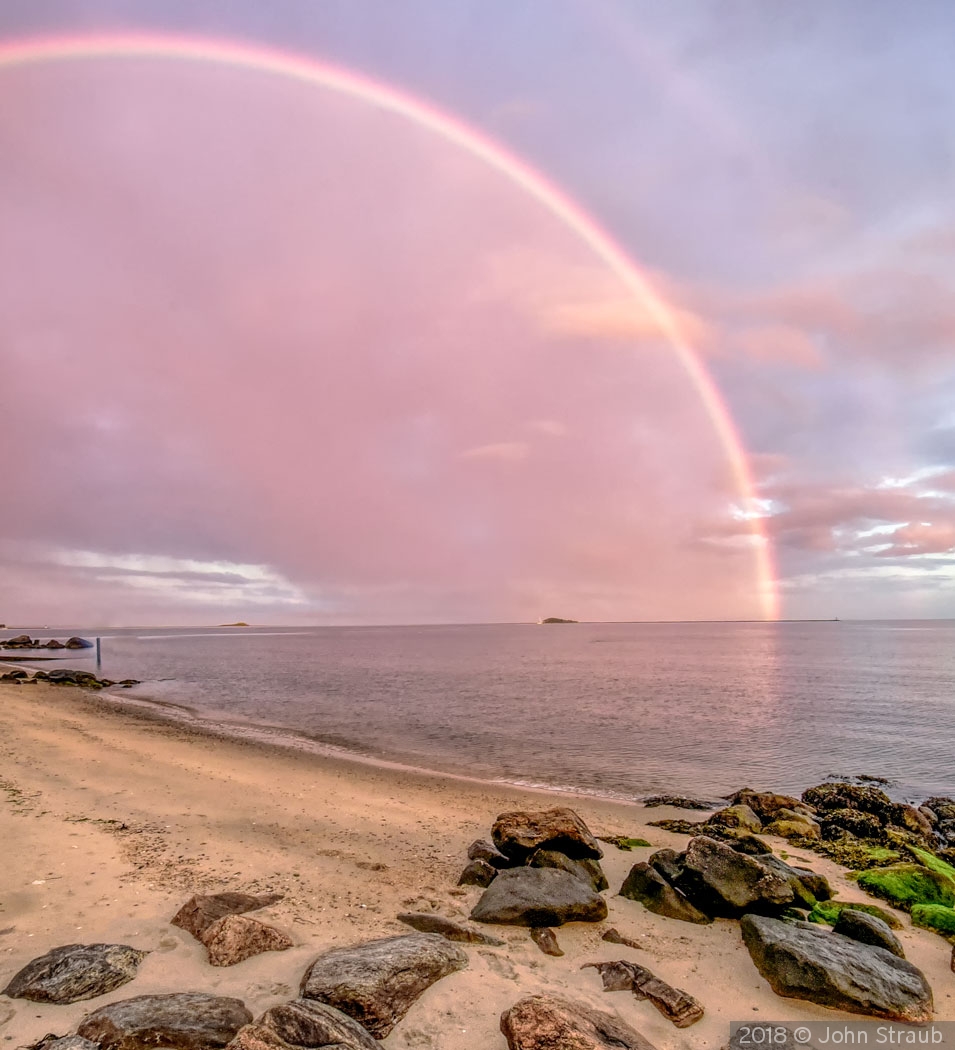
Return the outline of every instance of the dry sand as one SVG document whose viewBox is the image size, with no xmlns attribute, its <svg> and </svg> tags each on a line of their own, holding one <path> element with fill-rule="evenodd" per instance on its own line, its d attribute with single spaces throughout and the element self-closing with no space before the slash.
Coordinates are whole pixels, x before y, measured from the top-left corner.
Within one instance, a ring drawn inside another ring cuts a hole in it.
<svg viewBox="0 0 955 1050">
<path fill-rule="evenodd" d="M 0 1037 L 15 1048 L 50 1032 L 66 1033 L 90 1008 L 148 992 L 205 991 L 241 997 L 254 1014 L 295 996 L 304 968 L 324 948 L 411 931 L 394 919 L 403 910 L 433 910 L 462 920 L 482 891 L 455 887 L 469 842 L 487 834 L 494 817 L 504 810 L 569 804 L 565 797 L 326 757 L 216 736 L 74 688 L 0 685 L 0 988 L 24 963 L 58 945 L 80 942 L 124 942 L 150 952 L 134 981 L 99 999 L 63 1007 L 0 998 Z M 639 904 L 613 895 L 633 863 L 652 851 L 621 852 L 608 845 L 604 866 L 611 884 L 607 923 L 569 925 L 557 930 L 564 958 L 544 957 L 523 928 L 491 927 L 508 942 L 504 948 L 468 947 L 469 967 L 429 988 L 382 1047 L 446 1050 L 505 1050 L 499 1014 L 521 996 L 546 989 L 619 1015 L 659 1048 L 724 1046 L 731 1020 L 841 1019 L 851 1016 L 776 996 L 751 963 L 734 921 L 699 927 L 651 915 Z M 282 891 L 283 901 L 255 915 L 287 932 L 296 946 L 220 969 L 206 963 L 204 947 L 167 921 L 192 891 Z M 691 1029 L 677 1030 L 651 1006 L 623 992 L 604 994 L 596 970 L 579 968 L 584 962 L 619 958 L 635 960 L 702 1001 L 707 1016 Z M 647 820 L 686 814 L 579 797 L 571 802 L 597 834 L 643 836 L 658 846 L 682 848 L 687 838 L 645 826 Z M 955 977 L 949 969 L 950 948 L 940 937 L 907 925 L 901 936 L 908 958 L 924 970 L 935 992 L 938 1019 L 955 1019 Z M 837 866 L 811 854 L 807 863 L 827 875 L 842 899 L 866 899 Z M 642 943 L 642 951 L 603 942 L 600 934 L 611 925 Z"/>
</svg>

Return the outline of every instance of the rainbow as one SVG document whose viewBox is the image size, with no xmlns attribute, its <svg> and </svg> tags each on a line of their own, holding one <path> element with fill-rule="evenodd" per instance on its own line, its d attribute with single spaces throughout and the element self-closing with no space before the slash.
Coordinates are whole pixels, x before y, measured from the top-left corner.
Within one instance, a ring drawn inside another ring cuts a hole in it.
<svg viewBox="0 0 955 1050">
<path fill-rule="evenodd" d="M 754 551 L 757 593 L 765 619 L 778 619 L 779 605 L 771 545 L 758 510 L 754 486 L 745 452 L 726 404 L 683 330 L 678 312 L 657 293 L 632 259 L 580 206 L 546 178 L 490 138 L 427 103 L 356 73 L 311 58 L 244 43 L 169 34 L 122 33 L 60 37 L 20 38 L 0 43 L 0 70 L 62 61 L 141 58 L 210 63 L 272 75 L 341 93 L 408 120 L 468 153 L 520 188 L 588 246 L 615 275 L 665 335 L 703 405 L 726 456 L 745 511 Z"/>
</svg>

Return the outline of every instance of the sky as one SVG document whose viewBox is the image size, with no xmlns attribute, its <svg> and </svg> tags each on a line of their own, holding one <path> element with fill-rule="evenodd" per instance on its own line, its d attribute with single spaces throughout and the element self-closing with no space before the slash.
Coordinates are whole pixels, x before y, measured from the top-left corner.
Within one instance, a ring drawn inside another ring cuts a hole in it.
<svg viewBox="0 0 955 1050">
<path fill-rule="evenodd" d="M 551 615 L 600 620 L 955 617 L 955 271 L 955 24 L 948 2 L 843 0 L 817 5 L 599 0 L 227 0 L 6 0 L 0 9 L 0 619 L 8 624 L 389 623 L 521 621 Z M 53 43 L 135 35 L 236 47 L 277 56 L 273 67 L 152 55 L 59 56 Z M 318 71 L 311 81 L 280 72 L 287 57 Z M 25 39 L 46 57 L 12 61 Z M 332 66 L 340 80 L 376 86 L 342 91 L 328 81 Z M 566 206 L 561 214 L 539 192 L 545 184 Z"/>
</svg>

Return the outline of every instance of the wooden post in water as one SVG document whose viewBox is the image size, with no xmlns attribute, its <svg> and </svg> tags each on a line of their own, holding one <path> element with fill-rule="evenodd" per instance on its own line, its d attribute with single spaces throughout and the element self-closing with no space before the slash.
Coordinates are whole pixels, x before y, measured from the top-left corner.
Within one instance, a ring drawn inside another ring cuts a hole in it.
<svg viewBox="0 0 955 1050">
<path fill-rule="evenodd" d="M 101 641 L 100 637 L 96 637 L 96 664 L 97 670 L 101 670 Z"/>
</svg>

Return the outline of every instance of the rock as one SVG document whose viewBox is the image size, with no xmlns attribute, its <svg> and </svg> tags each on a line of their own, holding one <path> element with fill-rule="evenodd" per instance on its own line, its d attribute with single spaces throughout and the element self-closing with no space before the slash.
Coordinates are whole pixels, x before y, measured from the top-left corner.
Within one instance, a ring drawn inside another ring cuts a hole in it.
<svg viewBox="0 0 955 1050">
<path fill-rule="evenodd" d="M 817 808 L 817 818 L 822 828 L 823 838 L 836 839 L 842 830 L 857 837 L 892 843 L 893 839 L 901 837 L 931 845 L 935 842 L 931 823 L 916 807 L 892 802 L 885 792 L 869 785 L 858 785 L 842 782 L 821 784 L 804 792 L 803 800 Z"/>
<path fill-rule="evenodd" d="M 210 964 L 216 966 L 230 966 L 258 954 L 268 951 L 281 951 L 292 947 L 292 941 L 283 933 L 269 926 L 240 914 L 230 914 L 224 916 L 205 928 L 199 938 L 206 947 Z"/>
<path fill-rule="evenodd" d="M 205 1050 L 226 1046 L 243 1026 L 251 1022 L 252 1016 L 241 1000 L 198 993 L 173 993 L 160 995 L 145 995 L 108 1004 L 86 1016 L 78 1026 L 76 1034 L 97 1044 L 103 1050 L 154 1050 L 157 1046 L 178 1050 Z"/>
<path fill-rule="evenodd" d="M 817 840 L 821 838 L 821 828 L 819 824 L 813 821 L 775 820 L 764 829 L 767 834 L 775 835 L 787 839 L 799 839 L 803 838 Z"/>
<path fill-rule="evenodd" d="M 745 788 L 731 796 L 730 801 L 731 805 L 746 805 L 755 812 L 761 821 L 770 822 L 780 819 L 786 819 L 783 814 L 801 813 L 811 818 L 813 813 L 812 807 L 805 802 L 790 796 L 769 792 L 758 792 Z"/>
<path fill-rule="evenodd" d="M 640 902 L 651 912 L 670 918 L 698 924 L 706 924 L 714 921 L 694 905 L 678 890 L 667 882 L 654 867 L 644 861 L 633 866 L 619 892 L 621 896 Z"/>
<path fill-rule="evenodd" d="M 604 856 L 601 848 L 581 818 L 571 808 L 559 807 L 537 812 L 518 811 L 501 814 L 492 826 L 492 838 L 498 850 L 513 861 L 523 864 L 536 849 L 555 850 L 573 859 L 589 858 L 599 860 Z"/>
<path fill-rule="evenodd" d="M 292 1046 L 312 1048 L 328 1047 L 334 1050 L 378 1050 L 378 1043 L 365 1028 L 345 1013 L 327 1004 L 307 999 L 300 999 L 270 1008 L 255 1023 L 271 1030 L 284 1042 Z"/>
<path fill-rule="evenodd" d="M 100 996 L 121 986 L 135 977 L 139 966 L 148 953 L 125 945 L 99 944 L 74 944 L 55 948 L 30 962 L 13 977 L 2 993 L 10 997 L 42 1002 L 65 1004 Z"/>
<path fill-rule="evenodd" d="M 35 644 L 32 638 L 26 634 L 22 634 L 12 638 L 3 643 L 4 647 L 11 648 L 20 648 L 31 647 Z"/>
<path fill-rule="evenodd" d="M 650 970 L 635 963 L 620 960 L 615 962 L 585 964 L 584 968 L 596 968 L 601 975 L 605 991 L 631 990 L 638 999 L 647 999 L 678 1028 L 687 1028 L 704 1017 L 704 1010 L 701 1004 L 687 992 L 675 988 L 653 974 Z"/>
<path fill-rule="evenodd" d="M 557 957 L 565 955 L 563 951 L 559 946 L 556 936 L 553 930 L 547 927 L 532 927 L 530 931 L 531 938 L 544 954 Z"/>
<path fill-rule="evenodd" d="M 842 834 L 847 833 L 858 838 L 881 839 L 883 832 L 883 824 L 876 815 L 849 808 L 824 811 L 819 818 L 822 837 L 829 840 L 838 839 Z"/>
<path fill-rule="evenodd" d="M 495 946 L 503 946 L 505 942 L 497 938 L 434 913 L 402 913 L 397 916 L 398 920 L 421 932 L 438 934 L 453 942 L 481 944 Z"/>
<path fill-rule="evenodd" d="M 676 885 L 692 903 L 707 914 L 715 916 L 736 917 L 747 911 L 760 910 L 778 911 L 794 903 L 794 893 L 788 879 L 770 870 L 754 858 L 737 852 L 725 844 L 703 836 L 691 840 L 687 848 L 683 871 Z"/>
<path fill-rule="evenodd" d="M 905 958 L 904 950 L 900 942 L 886 923 L 875 916 L 854 909 L 841 909 L 833 927 L 834 933 L 849 937 L 861 943 L 882 948 L 901 958 Z"/>
<path fill-rule="evenodd" d="M 645 807 L 650 808 L 662 806 L 691 810 L 705 811 L 718 809 L 722 805 L 722 801 L 714 801 L 675 795 L 667 795 L 663 794 L 647 796 L 642 800 Z"/>
<path fill-rule="evenodd" d="M 479 858 L 469 862 L 460 875 L 457 885 L 474 885 L 485 888 L 491 884 L 498 874 L 498 869 L 494 867 L 487 861 Z"/>
<path fill-rule="evenodd" d="M 607 835 L 603 836 L 596 836 L 599 841 L 612 845 L 619 850 L 628 852 L 638 848 L 652 848 L 652 843 L 642 838 L 637 838 L 619 835 Z"/>
<path fill-rule="evenodd" d="M 513 862 L 497 850 L 493 844 L 484 840 L 476 840 L 468 848 L 467 855 L 469 860 L 483 860 L 496 869 L 502 869 L 513 866 Z"/>
<path fill-rule="evenodd" d="M 653 1046 L 639 1033 L 614 1016 L 553 995 L 539 995 L 524 997 L 502 1014 L 500 1025 L 510 1050 L 608 1050 L 654 1050 Z"/>
<path fill-rule="evenodd" d="M 479 922 L 534 926 L 555 926 L 574 921 L 602 921 L 608 914 L 606 901 L 589 886 L 567 872 L 555 869 L 522 867 L 502 871 L 486 890 L 471 912 L 471 919 Z"/>
<path fill-rule="evenodd" d="M 609 928 L 602 936 L 602 940 L 612 943 L 620 944 L 626 946 L 639 950 L 643 950 L 643 945 L 632 938 L 620 934 L 616 928 Z"/>
<path fill-rule="evenodd" d="M 590 886 L 597 892 L 608 889 L 609 885 L 605 875 L 598 861 L 586 858 L 578 860 L 574 860 L 557 851 L 540 849 L 534 852 L 528 860 L 529 867 L 550 868 L 566 871 Z"/>
<path fill-rule="evenodd" d="M 796 903 L 810 909 L 820 900 L 829 900 L 832 896 L 831 888 L 826 878 L 808 869 L 791 866 L 780 858 L 772 854 L 762 854 L 754 858 L 765 867 L 786 879 L 792 889 Z"/>
<path fill-rule="evenodd" d="M 662 849 L 650 855 L 648 863 L 668 882 L 673 886 L 682 873 L 684 868 L 685 852 L 679 854 L 671 849 Z"/>
<path fill-rule="evenodd" d="M 69 639 L 65 644 L 64 648 L 74 650 L 92 648 L 94 647 L 94 643 L 86 639 L 74 636 Z"/>
<path fill-rule="evenodd" d="M 737 804 L 720 810 L 713 814 L 706 822 L 706 826 L 718 825 L 727 828 L 737 828 L 754 833 L 762 830 L 762 822 L 752 808 L 744 804 Z"/>
<path fill-rule="evenodd" d="M 437 934 L 416 933 L 372 941 L 354 946 L 333 949 L 322 954 L 310 965 L 301 982 L 300 994 L 303 998 L 319 1000 L 337 1008 L 361 1024 L 377 1039 L 384 1039 L 423 992 L 439 979 L 467 966 L 467 956 L 463 950 Z"/>
<path fill-rule="evenodd" d="M 757 968 L 779 996 L 805 1000 L 829 1007 L 914 1024 L 922 1024 L 933 1020 L 933 993 L 922 972 L 910 963 L 881 948 L 867 945 L 810 923 L 788 922 L 750 914 L 740 920 L 743 939 Z"/>
<path fill-rule="evenodd" d="M 26 1050 L 99 1050 L 97 1044 L 76 1035 L 59 1036 L 48 1034 L 35 1043 L 30 1045 Z"/>
<path fill-rule="evenodd" d="M 807 789 L 802 796 L 802 801 L 815 808 L 819 814 L 848 808 L 875 815 L 882 824 L 891 823 L 895 805 L 884 791 L 874 787 L 850 784 L 845 782 L 829 782 Z"/>
<path fill-rule="evenodd" d="M 65 645 L 59 641 L 55 639 L 51 639 L 46 643 L 45 648 L 51 650 L 64 649 Z"/>
<path fill-rule="evenodd" d="M 182 928 L 201 941 L 203 931 L 224 916 L 242 914 L 263 908 L 275 903 L 283 898 L 283 894 L 273 894 L 258 896 L 234 892 L 224 892 L 211 895 L 194 895 L 184 904 L 170 921 L 172 925 Z"/>
<path fill-rule="evenodd" d="M 914 904 L 911 910 L 911 917 L 913 926 L 932 930 L 948 938 L 955 937 L 955 908 L 948 907 L 937 904 Z"/>
<path fill-rule="evenodd" d="M 955 905 L 955 883 L 943 873 L 912 863 L 903 862 L 883 867 L 873 868 L 860 873 L 857 878 L 857 884 L 866 891 L 889 902 L 908 911 L 914 904 L 939 904 L 948 907 Z"/>
</svg>

